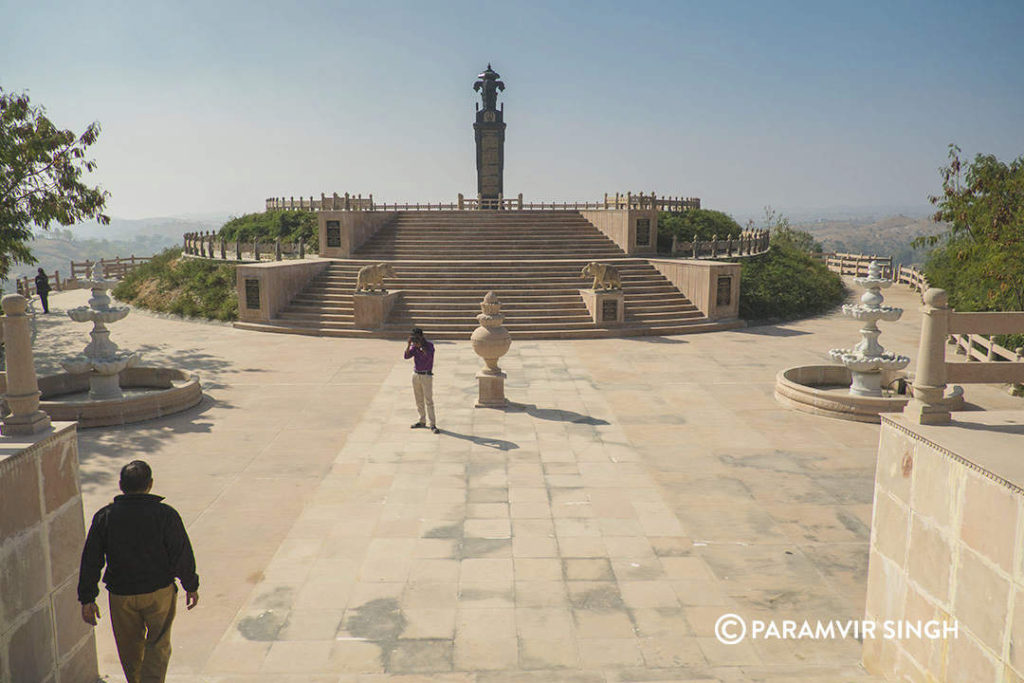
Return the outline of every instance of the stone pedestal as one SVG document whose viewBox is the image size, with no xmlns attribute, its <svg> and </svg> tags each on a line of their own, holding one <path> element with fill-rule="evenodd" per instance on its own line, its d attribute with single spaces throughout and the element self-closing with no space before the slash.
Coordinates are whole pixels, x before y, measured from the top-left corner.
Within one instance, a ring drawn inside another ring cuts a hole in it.
<svg viewBox="0 0 1024 683">
<path fill-rule="evenodd" d="M 9 294 L 2 298 L 3 320 L 3 335 L 6 357 L 6 392 L 4 397 L 11 413 L 3 419 L 2 432 L 3 436 L 36 434 L 50 427 L 50 417 L 38 408 L 40 393 L 34 366 L 29 325 L 26 313 L 27 299 L 19 294 Z"/>
<path fill-rule="evenodd" d="M 492 374 L 485 369 L 480 371 L 475 375 L 478 380 L 479 389 L 478 400 L 474 407 L 481 408 L 502 408 L 506 407 L 508 403 L 504 393 L 504 382 L 507 375 L 502 371 Z"/>
<path fill-rule="evenodd" d="M 366 329 L 377 329 L 381 327 L 388 316 L 400 292 L 388 292 L 358 293 L 353 294 L 354 314 L 354 324 L 357 328 Z"/>
<path fill-rule="evenodd" d="M 595 324 L 602 325 L 613 325 L 622 324 L 624 320 L 624 295 L 622 290 L 605 290 L 581 289 L 580 293 L 588 310 Z"/>
</svg>

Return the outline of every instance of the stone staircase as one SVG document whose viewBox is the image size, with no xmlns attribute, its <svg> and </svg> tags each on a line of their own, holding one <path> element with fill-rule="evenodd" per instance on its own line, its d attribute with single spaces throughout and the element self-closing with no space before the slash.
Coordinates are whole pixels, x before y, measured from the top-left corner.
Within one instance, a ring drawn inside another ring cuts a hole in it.
<svg viewBox="0 0 1024 683">
<path fill-rule="evenodd" d="M 430 260 L 545 259 L 549 258 L 574 259 L 585 257 L 593 260 L 620 257 L 626 255 L 618 246 L 575 211 L 484 212 L 470 211 L 438 211 L 434 212 L 404 212 L 356 251 L 356 258 L 383 260 Z"/>
<path fill-rule="evenodd" d="M 644 258 L 628 258 L 616 245 L 576 212 L 438 212 L 403 213 L 360 248 L 355 259 L 333 261 L 269 323 L 235 323 L 240 328 L 322 336 L 406 338 L 411 328 L 419 325 L 432 339 L 467 339 L 478 324 L 475 318 L 484 295 L 491 289 L 501 298 L 506 327 L 516 339 L 609 337 L 678 334 L 736 327 L 742 322 L 712 323 Z M 397 277 L 386 279 L 387 290 L 402 292 L 383 327 L 374 331 L 354 327 L 353 293 L 361 266 L 389 260 Z M 590 280 L 580 277 L 581 268 L 593 260 L 614 264 L 621 273 L 625 298 L 625 323 L 614 327 L 594 324 L 578 291 L 590 285 Z"/>
</svg>

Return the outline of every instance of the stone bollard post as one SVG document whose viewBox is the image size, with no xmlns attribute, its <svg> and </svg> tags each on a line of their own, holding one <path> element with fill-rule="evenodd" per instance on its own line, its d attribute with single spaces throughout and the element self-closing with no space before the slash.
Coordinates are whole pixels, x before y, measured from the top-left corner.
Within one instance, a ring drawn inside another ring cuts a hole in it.
<svg viewBox="0 0 1024 683">
<path fill-rule="evenodd" d="M 260 261 L 259 246 L 258 239 L 253 239 L 253 259 L 256 261 Z"/>
<path fill-rule="evenodd" d="M 948 306 L 948 295 L 944 289 L 930 288 L 923 294 L 922 323 L 916 371 L 912 387 L 913 397 L 904 409 L 904 416 L 912 422 L 919 424 L 948 424 L 951 419 L 950 410 L 939 403 L 945 394 L 946 383 L 945 343 L 948 335 L 950 310 Z"/>
<path fill-rule="evenodd" d="M 2 322 L 6 357 L 6 392 L 4 397 L 12 413 L 4 417 L 0 432 L 5 436 L 34 434 L 50 428 L 50 417 L 38 408 L 40 393 L 34 366 L 29 322 L 25 313 L 28 301 L 23 295 L 10 294 L 3 297 L 1 303 L 4 314 Z"/>
<path fill-rule="evenodd" d="M 275 261 L 282 261 L 282 255 L 281 242 L 280 238 L 275 238 Z"/>
<path fill-rule="evenodd" d="M 300 260 L 305 258 L 305 241 L 304 236 L 300 236 L 298 244 L 299 254 L 299 258 Z"/>
<path fill-rule="evenodd" d="M 202 233 L 200 233 L 199 238 L 200 256 L 204 258 L 206 257 L 205 248 L 205 239 Z"/>
<path fill-rule="evenodd" d="M 222 260 L 226 260 L 226 240 L 222 235 L 220 238 L 220 257 Z"/>
<path fill-rule="evenodd" d="M 696 259 L 699 258 L 699 239 L 697 234 L 695 234 L 693 239 L 692 246 L 692 258 Z"/>
<path fill-rule="evenodd" d="M 239 240 L 236 235 L 235 246 L 235 254 L 236 260 L 242 260 L 242 252 L 240 238 Z"/>
</svg>

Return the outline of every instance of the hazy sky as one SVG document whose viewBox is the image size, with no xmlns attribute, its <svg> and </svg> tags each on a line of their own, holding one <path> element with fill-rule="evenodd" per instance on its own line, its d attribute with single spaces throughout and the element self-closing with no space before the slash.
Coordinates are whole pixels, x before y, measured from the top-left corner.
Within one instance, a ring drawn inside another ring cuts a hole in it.
<svg viewBox="0 0 1024 683">
<path fill-rule="evenodd" d="M 702 197 L 705 206 L 741 214 L 771 203 L 776 208 L 903 205 L 926 206 L 926 196 L 937 191 L 948 142 L 1009 161 L 1024 152 L 1024 2 L 775 2 L 344 2 L 0 0 L 0 86 L 6 91 L 27 90 L 57 124 L 77 131 L 96 119 L 104 130 L 93 152 L 99 169 L 90 177 L 110 191 L 109 214 L 125 217 L 260 211 L 266 196 L 372 192 L 379 201 L 454 201 L 458 192 L 475 195 L 472 82 L 489 60 L 505 81 L 506 195 L 522 192 L 528 200 L 592 200 L 618 189 Z"/>
</svg>

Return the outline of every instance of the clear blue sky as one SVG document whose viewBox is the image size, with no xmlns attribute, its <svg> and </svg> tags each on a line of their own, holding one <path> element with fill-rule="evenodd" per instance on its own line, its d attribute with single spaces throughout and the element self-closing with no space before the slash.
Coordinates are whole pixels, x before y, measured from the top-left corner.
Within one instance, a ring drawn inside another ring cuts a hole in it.
<svg viewBox="0 0 1024 683">
<path fill-rule="evenodd" d="M 740 214 L 770 204 L 780 209 L 845 206 L 920 205 L 936 190 L 949 142 L 1008 160 L 1024 153 L 1024 2 L 502 2 L 419 2 L 105 1 L 0 0 L 0 88 L 28 92 L 58 124 L 79 131 L 93 119 L 103 126 L 92 178 L 112 193 L 108 212 L 121 217 L 260 210 L 265 196 L 359 192 L 387 201 L 453 201 L 457 193 L 475 194 L 472 83 L 489 60 L 504 79 L 507 130 L 505 188 L 533 200 L 585 200 L 623 189 L 702 197 L 706 206 Z"/>
</svg>

